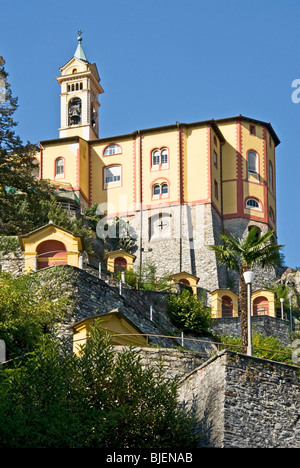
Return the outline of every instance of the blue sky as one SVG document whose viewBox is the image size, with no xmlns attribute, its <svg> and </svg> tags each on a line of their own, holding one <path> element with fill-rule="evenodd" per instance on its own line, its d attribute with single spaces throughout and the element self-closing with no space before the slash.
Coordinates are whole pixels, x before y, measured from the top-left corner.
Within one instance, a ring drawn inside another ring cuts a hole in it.
<svg viewBox="0 0 300 468">
<path fill-rule="evenodd" d="M 0 53 L 5 59 L 13 94 L 19 98 L 19 108 L 15 116 L 18 123 L 17 132 L 24 141 L 36 142 L 57 137 L 60 123 L 59 86 L 55 79 L 61 67 L 74 55 L 77 44 L 77 29 L 83 29 L 83 47 L 89 61 L 97 64 L 105 94 L 101 96 L 100 136 L 104 137 L 132 132 L 136 130 L 181 122 L 190 122 L 234 116 L 240 114 L 271 123 L 281 141 L 277 149 L 277 209 L 278 241 L 285 245 L 284 252 L 287 266 L 293 267 L 300 266 L 299 243 L 299 208 L 300 104 L 292 102 L 292 82 L 300 77 L 299 29 L 300 13 L 300 0 L 215 0 L 211 2 L 200 0 L 119 0 L 50 0 L 15 0 L 1 4 Z"/>
</svg>

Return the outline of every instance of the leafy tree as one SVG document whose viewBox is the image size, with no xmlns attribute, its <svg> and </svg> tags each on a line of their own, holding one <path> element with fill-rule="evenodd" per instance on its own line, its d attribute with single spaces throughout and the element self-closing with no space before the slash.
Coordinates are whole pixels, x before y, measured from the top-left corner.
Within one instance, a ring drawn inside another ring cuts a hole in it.
<svg viewBox="0 0 300 468">
<path fill-rule="evenodd" d="M 199 297 L 185 289 L 181 292 L 176 294 L 171 294 L 166 297 L 168 304 L 168 313 L 176 326 L 183 331 L 194 333 L 200 335 L 207 333 L 212 325 L 211 309 L 206 306 L 204 294 Z"/>
<path fill-rule="evenodd" d="M 17 360 L 12 368 L 4 368 L 0 373 L 0 447 L 5 448 L 170 448 L 188 448 L 195 447 L 198 437 L 193 436 L 194 420 L 191 414 L 180 405 L 177 400 L 178 381 L 164 378 L 163 366 L 143 368 L 140 358 L 132 349 L 127 348 L 116 354 L 111 346 L 108 335 L 101 328 L 97 322 L 91 331 L 91 336 L 79 355 L 71 354 L 54 338 L 45 337 L 35 351 L 22 360 Z"/>
<path fill-rule="evenodd" d="M 208 246 L 215 252 L 218 262 L 225 265 L 230 269 L 239 272 L 239 291 L 241 319 L 241 328 L 242 342 L 245 349 L 247 346 L 248 340 L 247 331 L 248 327 L 247 318 L 247 286 L 243 276 L 244 272 L 251 270 L 254 265 L 258 265 L 263 268 L 272 266 L 281 265 L 282 261 L 282 257 L 280 252 L 282 245 L 275 244 L 271 242 L 274 231 L 270 231 L 263 235 L 257 237 L 257 227 L 253 226 L 249 232 L 245 241 L 235 236 L 228 236 L 223 233 L 220 237 L 224 244 Z"/>
<path fill-rule="evenodd" d="M 15 278 L 8 274 L 3 272 L 0 276 L 0 339 L 5 341 L 7 350 L 8 358 L 13 358 L 34 349 L 38 340 L 46 333 L 53 329 L 56 323 L 64 317 L 70 300 L 65 297 L 61 297 L 55 300 L 52 296 L 52 292 L 47 283 L 42 284 L 38 282 L 36 274 L 29 275 L 25 275 Z"/>
<path fill-rule="evenodd" d="M 28 210 L 33 213 L 38 213 L 38 205 L 40 200 L 49 198 L 51 190 L 48 184 L 45 180 L 40 180 L 35 177 L 36 161 L 35 157 L 38 147 L 28 142 L 25 146 L 15 132 L 15 128 L 17 124 L 13 119 L 13 115 L 17 108 L 17 98 L 12 97 L 11 87 L 7 80 L 8 74 L 5 70 L 5 60 L 0 55 L 0 86 L 2 90 L 0 102 L 0 233 L 8 235 L 13 235 L 22 233 L 28 231 L 27 218 L 23 216 Z"/>
</svg>

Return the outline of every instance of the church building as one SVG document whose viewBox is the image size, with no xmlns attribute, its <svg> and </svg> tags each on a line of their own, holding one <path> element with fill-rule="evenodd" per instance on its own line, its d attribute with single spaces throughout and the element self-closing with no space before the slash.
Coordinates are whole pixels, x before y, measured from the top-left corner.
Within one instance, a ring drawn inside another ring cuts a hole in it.
<svg viewBox="0 0 300 468">
<path fill-rule="evenodd" d="M 61 120 L 58 137 L 51 140 L 41 141 L 39 159 L 40 177 L 51 180 L 55 187 L 59 199 L 70 204 L 74 210 L 83 211 L 92 204 L 97 204 L 99 212 L 106 215 L 98 226 L 98 235 L 103 234 L 105 224 L 117 216 L 129 222 L 131 236 L 135 239 L 134 268 L 138 268 L 150 260 L 156 264 L 158 275 L 169 271 L 173 274 L 184 272 L 198 279 L 198 286 L 209 291 L 228 287 L 227 271 L 216 263 L 215 254 L 206 246 L 219 243 L 219 235 L 223 232 L 245 237 L 250 227 L 256 225 L 262 233 L 272 229 L 276 233 L 276 179 L 275 150 L 280 141 L 270 123 L 239 115 L 216 120 L 212 119 L 190 123 L 176 123 L 160 127 L 136 130 L 131 133 L 102 138 L 99 123 L 100 101 L 103 90 L 96 64 L 89 62 L 82 48 L 82 38 L 79 34 L 77 48 L 73 57 L 61 68 L 57 80 L 60 87 L 60 110 Z"/>
</svg>

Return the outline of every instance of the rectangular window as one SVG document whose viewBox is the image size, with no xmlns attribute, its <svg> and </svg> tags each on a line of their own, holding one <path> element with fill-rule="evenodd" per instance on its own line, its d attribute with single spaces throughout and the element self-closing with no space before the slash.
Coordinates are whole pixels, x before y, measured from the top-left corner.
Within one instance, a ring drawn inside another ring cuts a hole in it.
<svg viewBox="0 0 300 468">
<path fill-rule="evenodd" d="M 256 135 L 256 129 L 255 125 L 250 125 L 250 134 L 252 135 Z"/>
<path fill-rule="evenodd" d="M 218 158 L 217 154 L 214 150 L 214 165 L 217 169 L 217 164 Z"/>
<path fill-rule="evenodd" d="M 218 200 L 218 184 L 215 180 L 214 182 L 214 194 L 216 199 Z"/>
</svg>

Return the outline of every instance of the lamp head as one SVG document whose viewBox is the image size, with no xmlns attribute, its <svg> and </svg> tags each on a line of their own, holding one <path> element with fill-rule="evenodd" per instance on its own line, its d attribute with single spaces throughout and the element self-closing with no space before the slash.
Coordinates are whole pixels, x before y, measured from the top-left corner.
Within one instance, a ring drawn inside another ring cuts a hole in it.
<svg viewBox="0 0 300 468">
<path fill-rule="evenodd" d="M 253 271 L 249 270 L 249 271 L 244 272 L 243 276 L 244 276 L 245 283 L 248 284 L 252 284 L 254 276 L 254 275 Z"/>
</svg>

